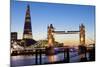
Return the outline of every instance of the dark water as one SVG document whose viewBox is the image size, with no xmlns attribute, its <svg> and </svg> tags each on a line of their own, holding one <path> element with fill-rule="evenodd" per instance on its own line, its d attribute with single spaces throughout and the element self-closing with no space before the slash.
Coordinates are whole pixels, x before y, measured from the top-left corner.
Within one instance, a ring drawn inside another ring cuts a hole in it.
<svg viewBox="0 0 100 67">
<path fill-rule="evenodd" d="M 35 56 L 11 56 L 11 65 L 12 67 L 19 66 L 24 66 L 31 65 L 35 65 Z M 48 63 L 49 62 L 62 61 L 64 58 L 64 54 L 62 53 L 58 53 L 60 54 L 50 56 L 42 55 L 42 64 Z M 70 52 L 70 62 L 78 62 L 80 59 L 78 53 L 79 52 Z M 39 56 L 38 58 L 38 63 L 39 61 Z"/>
</svg>

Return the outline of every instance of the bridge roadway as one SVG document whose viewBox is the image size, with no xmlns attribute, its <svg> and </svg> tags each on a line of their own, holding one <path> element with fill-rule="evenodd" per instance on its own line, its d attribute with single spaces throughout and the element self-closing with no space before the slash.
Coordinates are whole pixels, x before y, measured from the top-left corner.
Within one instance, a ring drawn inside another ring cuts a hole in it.
<svg viewBox="0 0 100 67">
<path fill-rule="evenodd" d="M 19 49 L 15 50 L 17 49 L 12 49 L 11 51 L 11 55 L 28 55 L 33 54 L 31 55 L 38 53 L 40 53 L 41 51 L 42 54 L 53 53 L 55 52 L 55 55 L 57 53 L 64 52 L 65 49 L 69 49 L 70 48 L 65 46 L 63 47 L 53 47 L 47 48 L 49 47 L 44 48 L 40 48 L 28 49 Z"/>
<path fill-rule="evenodd" d="M 33 55 L 37 53 L 37 54 L 41 53 L 42 54 L 55 54 L 63 52 L 68 52 L 66 51 L 73 52 L 78 52 L 78 50 L 79 52 L 78 47 L 72 47 L 64 46 L 62 47 L 52 47 L 40 48 L 26 49 L 19 49 L 15 50 L 17 49 L 12 49 L 11 51 L 11 55 Z M 87 46 L 87 51 L 92 48 L 88 47 Z"/>
</svg>

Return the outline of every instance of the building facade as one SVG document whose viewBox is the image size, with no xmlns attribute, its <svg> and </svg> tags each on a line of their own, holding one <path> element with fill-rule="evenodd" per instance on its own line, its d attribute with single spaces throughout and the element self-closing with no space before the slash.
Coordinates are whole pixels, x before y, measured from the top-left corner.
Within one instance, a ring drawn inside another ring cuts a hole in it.
<svg viewBox="0 0 100 67">
<path fill-rule="evenodd" d="M 17 32 L 11 32 L 11 41 L 17 41 Z"/>
</svg>

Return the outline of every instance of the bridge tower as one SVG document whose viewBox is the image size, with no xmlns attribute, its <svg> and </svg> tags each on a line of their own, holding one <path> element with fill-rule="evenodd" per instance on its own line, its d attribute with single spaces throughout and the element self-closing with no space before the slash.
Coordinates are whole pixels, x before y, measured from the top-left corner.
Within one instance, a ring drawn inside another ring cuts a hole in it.
<svg viewBox="0 0 100 67">
<path fill-rule="evenodd" d="M 79 33 L 80 41 L 80 45 L 84 45 L 85 47 L 85 27 L 82 23 L 79 27 L 80 31 Z"/>
<path fill-rule="evenodd" d="M 53 47 L 55 43 L 54 34 L 54 28 L 52 24 L 51 23 L 49 27 L 48 25 L 48 35 L 47 33 L 48 38 L 47 36 L 48 41 L 48 45 L 49 47 Z"/>
</svg>

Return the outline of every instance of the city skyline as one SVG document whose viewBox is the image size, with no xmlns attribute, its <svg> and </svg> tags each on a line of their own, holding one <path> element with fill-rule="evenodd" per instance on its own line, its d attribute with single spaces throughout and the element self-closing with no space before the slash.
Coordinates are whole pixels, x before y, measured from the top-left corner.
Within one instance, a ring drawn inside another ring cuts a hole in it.
<svg viewBox="0 0 100 67">
<path fill-rule="evenodd" d="M 79 30 L 79 26 L 82 22 L 85 25 L 86 29 L 86 36 L 90 37 L 93 41 L 94 40 L 95 32 L 95 7 L 93 6 L 84 6 L 80 5 L 60 4 L 47 3 L 33 2 L 27 2 L 11 1 L 11 19 L 12 17 L 11 22 L 11 32 L 18 32 L 18 38 L 21 39 L 22 39 L 24 26 L 25 18 L 26 9 L 28 4 L 30 5 L 31 20 L 32 24 L 32 29 L 33 39 L 37 40 L 46 39 L 47 39 L 47 28 L 48 24 L 53 24 L 53 26 L 54 26 L 56 30 L 66 31 L 75 30 Z M 55 39 L 59 42 L 63 42 L 68 44 L 69 41 L 69 44 L 75 44 L 75 43 L 77 44 L 79 43 L 78 39 L 79 41 L 79 35 L 77 34 L 70 34 L 66 35 L 55 35 Z M 74 43 L 73 42 L 74 40 Z"/>
</svg>

